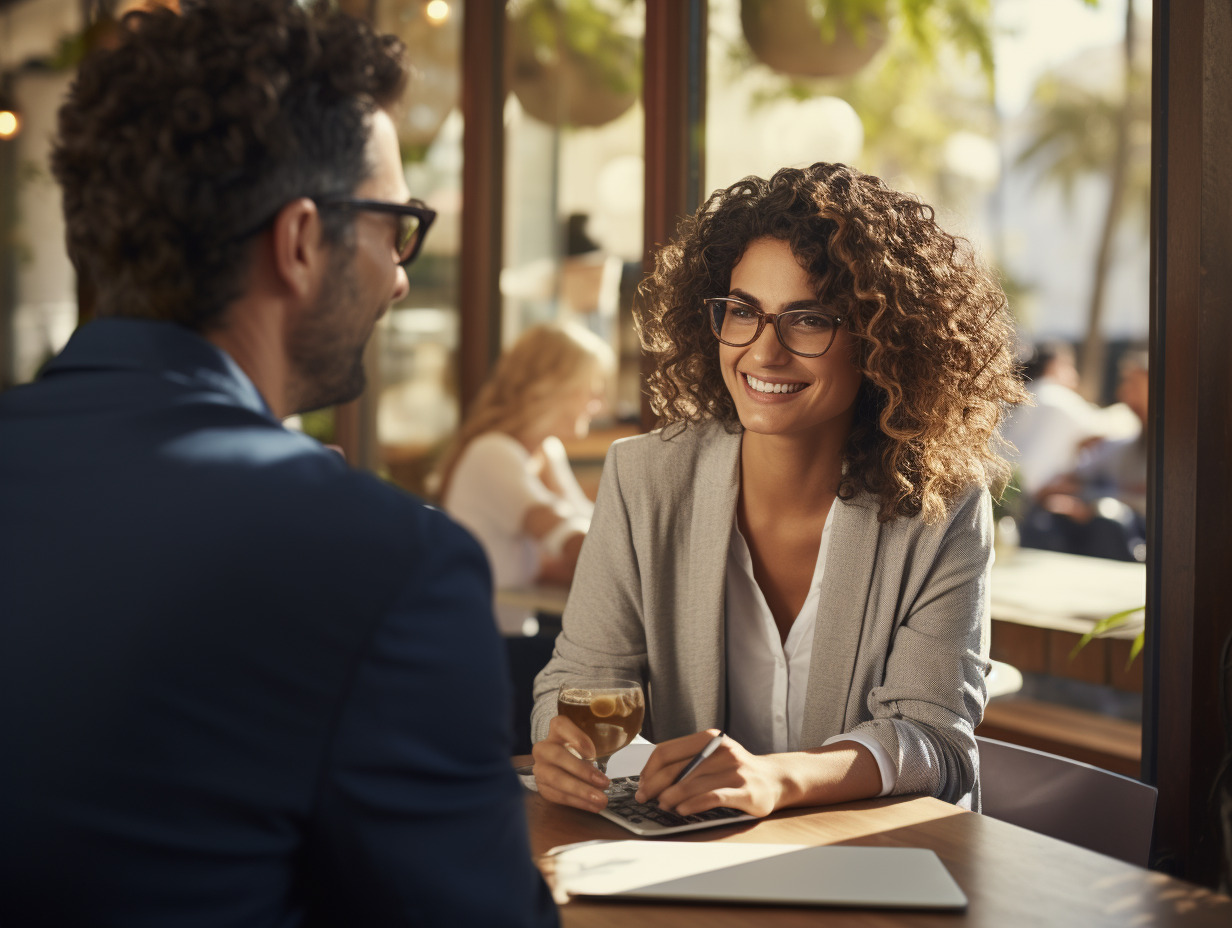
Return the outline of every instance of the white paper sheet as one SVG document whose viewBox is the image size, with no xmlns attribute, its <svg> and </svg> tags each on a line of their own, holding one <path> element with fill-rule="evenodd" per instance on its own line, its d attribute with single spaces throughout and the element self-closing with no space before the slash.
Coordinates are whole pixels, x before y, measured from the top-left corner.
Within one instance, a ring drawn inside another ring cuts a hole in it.
<svg viewBox="0 0 1232 928">
<path fill-rule="evenodd" d="M 666 839 L 662 841 L 635 840 L 586 842 L 554 849 L 556 888 L 569 894 L 635 899 L 671 899 L 697 902 L 726 901 L 754 904 L 962 910 L 968 899 L 932 849 L 895 847 L 673 842 Z"/>
<path fill-rule="evenodd" d="M 635 889 L 801 849 L 803 845 L 783 844 L 712 843 L 690 843 L 686 844 L 640 840 L 589 841 L 555 848 L 548 854 L 555 857 L 556 885 L 571 894 L 608 895 L 628 892 Z"/>
<path fill-rule="evenodd" d="M 656 745 L 639 735 L 630 744 L 613 754 L 609 761 L 607 771 L 610 778 L 638 775 Z M 533 774 L 519 774 L 519 778 L 524 787 L 533 791 L 538 791 Z"/>
<path fill-rule="evenodd" d="M 639 775 L 656 745 L 639 735 L 630 744 L 613 754 L 609 760 L 607 767 L 607 775 L 611 778 Z"/>
</svg>

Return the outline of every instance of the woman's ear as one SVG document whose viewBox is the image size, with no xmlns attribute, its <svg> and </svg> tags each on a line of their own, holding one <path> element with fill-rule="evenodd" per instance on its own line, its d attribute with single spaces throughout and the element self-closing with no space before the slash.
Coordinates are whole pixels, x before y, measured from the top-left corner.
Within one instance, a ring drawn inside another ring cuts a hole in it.
<svg viewBox="0 0 1232 928">
<path fill-rule="evenodd" d="M 328 265 L 328 247 L 324 241 L 321 219 L 316 202 L 303 196 L 287 203 L 275 217 L 272 228 L 273 263 L 276 275 L 292 294 L 303 299 L 311 298 L 318 288 Z"/>
</svg>

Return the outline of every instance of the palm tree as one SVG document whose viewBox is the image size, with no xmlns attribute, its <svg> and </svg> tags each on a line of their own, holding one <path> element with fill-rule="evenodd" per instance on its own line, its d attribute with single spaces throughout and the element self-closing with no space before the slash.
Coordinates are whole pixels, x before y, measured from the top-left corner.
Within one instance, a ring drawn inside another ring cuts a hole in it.
<svg viewBox="0 0 1232 928">
<path fill-rule="evenodd" d="M 1016 161 L 1021 165 L 1035 165 L 1041 168 L 1041 177 L 1059 185 L 1067 202 L 1072 203 L 1072 193 L 1078 178 L 1102 174 L 1107 176 L 1107 198 L 1093 261 L 1086 328 L 1081 355 L 1082 391 L 1091 398 L 1098 394 L 1106 362 L 1106 343 L 1102 331 L 1105 297 L 1113 253 L 1114 240 L 1128 201 L 1146 204 L 1149 193 L 1149 86 L 1140 59 L 1134 0 L 1127 0 L 1124 38 L 1122 48 L 1123 76 L 1116 88 L 1096 87 L 1052 74 L 1040 80 L 1032 97 L 1037 112 L 1032 139 Z"/>
</svg>

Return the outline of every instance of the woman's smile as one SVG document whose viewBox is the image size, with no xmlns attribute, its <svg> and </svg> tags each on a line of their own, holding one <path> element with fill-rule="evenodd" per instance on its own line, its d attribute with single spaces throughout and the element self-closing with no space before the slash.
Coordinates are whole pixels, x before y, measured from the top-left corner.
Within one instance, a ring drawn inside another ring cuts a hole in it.
<svg viewBox="0 0 1232 928">
<path fill-rule="evenodd" d="M 787 382 L 762 380 L 749 373 L 744 373 L 744 377 L 747 384 L 756 393 L 764 395 L 775 395 L 794 394 L 805 388 L 806 384 L 801 382 Z"/>
</svg>

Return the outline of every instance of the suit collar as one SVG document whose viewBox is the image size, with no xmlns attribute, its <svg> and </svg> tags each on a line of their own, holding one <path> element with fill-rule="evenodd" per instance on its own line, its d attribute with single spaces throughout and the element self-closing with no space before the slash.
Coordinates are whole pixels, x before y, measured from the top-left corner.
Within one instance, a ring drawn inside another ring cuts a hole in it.
<svg viewBox="0 0 1232 928">
<path fill-rule="evenodd" d="M 689 664 L 706 678 L 690 682 L 690 689 L 699 695 L 696 721 L 723 726 L 726 720 L 726 662 L 725 583 L 728 552 L 739 493 L 739 466 L 742 430 L 728 431 L 722 423 L 711 421 L 688 425 L 690 429 L 703 430 L 692 481 L 695 497 L 693 507 L 695 525 L 707 527 L 688 555 L 691 566 L 687 575 L 697 593 L 692 599 L 692 619 L 687 626 L 697 630 L 695 659 Z"/>
<path fill-rule="evenodd" d="M 108 318 L 90 321 L 75 332 L 62 352 L 47 364 L 40 377 L 52 377 L 58 374 L 84 370 L 142 371 L 225 394 L 234 404 L 272 418 L 273 414 L 250 379 L 230 356 L 207 340 L 180 325 L 171 322 L 126 318 Z"/>
</svg>

